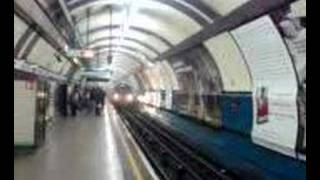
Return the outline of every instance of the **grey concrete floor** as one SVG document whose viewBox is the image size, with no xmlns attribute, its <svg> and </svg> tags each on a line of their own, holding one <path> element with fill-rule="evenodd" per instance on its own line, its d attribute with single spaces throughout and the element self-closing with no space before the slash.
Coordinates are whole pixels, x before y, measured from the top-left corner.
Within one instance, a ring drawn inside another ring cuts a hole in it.
<svg viewBox="0 0 320 180">
<path fill-rule="evenodd" d="M 123 137 L 124 133 L 119 124 L 119 119 L 115 111 L 108 105 L 105 111 L 105 115 L 101 117 L 89 116 L 79 116 L 75 118 L 58 119 L 53 128 L 49 131 L 45 145 L 30 155 L 23 155 L 15 156 L 14 161 L 14 179 L 17 180 L 132 180 L 136 179 L 139 180 L 152 179 L 144 175 L 147 168 L 145 168 L 140 165 L 135 165 L 135 161 L 128 150 L 128 146 L 124 146 L 122 142 L 127 140 Z"/>
</svg>

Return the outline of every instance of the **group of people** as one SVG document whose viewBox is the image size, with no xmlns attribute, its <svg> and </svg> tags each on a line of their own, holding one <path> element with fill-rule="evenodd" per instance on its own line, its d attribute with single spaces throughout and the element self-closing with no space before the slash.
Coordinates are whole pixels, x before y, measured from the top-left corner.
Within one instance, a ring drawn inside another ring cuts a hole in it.
<svg viewBox="0 0 320 180">
<path fill-rule="evenodd" d="M 75 86 L 69 95 L 69 103 L 71 114 L 72 116 L 76 116 L 78 112 L 80 112 L 86 110 L 86 114 L 90 114 L 94 111 L 97 116 L 100 116 L 105 104 L 105 98 L 106 94 L 104 90 L 102 88 L 98 87 L 90 87 L 80 88 L 79 86 Z"/>
</svg>

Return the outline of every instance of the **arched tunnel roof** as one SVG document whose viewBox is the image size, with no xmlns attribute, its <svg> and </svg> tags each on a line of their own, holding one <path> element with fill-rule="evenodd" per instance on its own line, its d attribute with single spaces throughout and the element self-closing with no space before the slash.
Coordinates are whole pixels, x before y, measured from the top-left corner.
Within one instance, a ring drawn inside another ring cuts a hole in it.
<svg viewBox="0 0 320 180">
<path fill-rule="evenodd" d="M 209 76 L 219 82 L 215 86 L 220 86 L 220 90 L 239 91 L 250 91 L 255 80 L 256 68 L 252 63 L 248 62 L 249 56 L 245 51 L 246 42 L 241 42 L 241 30 L 237 31 L 235 28 L 252 21 L 285 5 L 289 6 L 294 0 L 283 0 L 275 2 L 269 2 L 258 0 L 134 0 L 35 0 L 28 4 L 23 0 L 15 0 L 15 14 L 14 19 L 15 27 L 15 59 L 26 59 L 27 62 L 34 63 L 51 71 L 64 75 L 78 68 L 71 68 L 75 63 L 67 57 L 62 55 L 58 63 L 55 56 L 59 53 L 63 54 L 63 49 L 66 45 L 70 48 L 90 48 L 99 53 L 99 59 L 92 60 L 91 64 L 98 64 L 94 61 L 101 61 L 100 66 L 105 66 L 114 70 L 113 80 L 131 75 L 138 67 L 154 69 L 159 67 L 163 72 L 158 73 L 164 82 L 169 79 L 173 87 L 183 86 L 177 79 L 180 75 L 189 71 L 196 71 L 195 76 L 205 77 L 206 72 Z M 137 71 L 148 76 L 155 76 L 155 71 L 147 72 Z M 113 61 L 110 66 L 106 60 L 109 55 L 113 55 Z M 174 67 L 175 62 L 184 61 L 183 67 Z M 159 77 L 149 77 L 151 82 L 160 82 Z M 165 82 L 159 87 L 152 87 L 161 89 L 167 87 Z M 168 64 L 156 63 L 160 60 L 167 60 Z M 182 50 L 192 47 L 187 53 Z M 42 58 L 48 55 L 52 57 Z M 260 7 L 256 9 L 249 8 Z"/>
<path fill-rule="evenodd" d="M 15 123 L 20 130 L 14 135 L 34 137 L 34 127 L 51 121 L 49 115 L 56 109 L 67 115 L 69 110 L 83 109 L 87 108 L 97 112 L 103 103 L 96 101 L 101 98 L 99 89 L 105 90 L 108 99 L 114 106 L 105 107 L 102 125 L 116 130 L 106 129 L 103 132 L 94 128 L 111 147 L 133 147 L 133 161 L 139 166 L 137 172 L 143 169 L 135 154 L 138 150 L 133 143 L 108 141 L 114 137 L 116 141 L 129 140 L 148 140 L 146 146 L 155 149 L 155 143 L 170 140 L 171 136 L 164 136 L 168 127 L 170 134 L 188 137 L 195 146 L 204 145 L 199 154 L 207 153 L 214 162 L 214 170 L 225 175 L 239 176 L 245 175 L 243 179 L 303 179 L 305 167 L 300 160 L 306 161 L 306 6 L 306 0 L 14 0 L 14 51 L 15 97 L 15 110 L 23 110 L 24 101 L 33 102 L 37 106 L 31 106 L 26 109 L 38 116 L 37 109 L 41 109 L 39 125 L 38 118 L 24 117 L 25 111 L 15 113 Z M 82 97 L 75 103 L 75 96 L 84 90 L 85 98 L 91 85 L 104 87 L 91 89 L 89 101 L 82 103 Z M 187 169 L 193 170 L 200 164 L 174 163 L 169 162 L 172 166 L 181 165 L 183 172 Z M 180 174 L 181 167 L 175 174 L 165 162 L 164 171 L 169 170 L 169 178 Z M 88 119 L 96 119 L 89 115 L 79 119 L 86 129 Z M 111 159 L 106 165 L 119 164 L 124 156 L 119 156 L 118 160 Z M 126 128 L 133 138 L 119 137 Z M 159 154 L 151 152 L 156 157 L 172 150 L 160 148 Z M 153 109 L 146 117 L 143 112 L 145 105 Z M 118 85 L 124 84 L 129 87 L 126 91 L 117 90 Z M 162 136 L 156 141 L 149 141 L 148 136 Z M 173 141 L 162 147 L 178 145 Z M 21 116 L 21 124 L 16 122 L 16 118 Z M 185 172 L 182 177 L 190 177 Z M 259 178 L 260 173 L 267 178 Z M 179 132 L 178 126 L 185 130 Z M 202 172 L 209 178 L 206 170 Z"/>
</svg>

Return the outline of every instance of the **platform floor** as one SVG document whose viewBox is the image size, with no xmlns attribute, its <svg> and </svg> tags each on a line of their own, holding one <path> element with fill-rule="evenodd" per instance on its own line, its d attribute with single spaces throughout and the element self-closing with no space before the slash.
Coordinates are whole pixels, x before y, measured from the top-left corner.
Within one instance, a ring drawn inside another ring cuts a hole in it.
<svg viewBox="0 0 320 180">
<path fill-rule="evenodd" d="M 109 104 L 105 111 L 105 115 L 101 117 L 89 116 L 81 116 L 74 118 L 58 119 L 56 124 L 49 131 L 45 145 L 33 153 L 28 155 L 15 155 L 14 162 L 14 179 L 17 180 L 151 180 L 157 178 L 148 163 L 130 137 L 113 108 Z"/>
</svg>

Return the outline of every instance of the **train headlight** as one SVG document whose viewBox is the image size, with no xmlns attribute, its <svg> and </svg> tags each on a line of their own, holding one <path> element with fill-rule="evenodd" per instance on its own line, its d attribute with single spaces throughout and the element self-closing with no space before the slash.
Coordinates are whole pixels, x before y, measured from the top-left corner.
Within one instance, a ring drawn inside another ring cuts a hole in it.
<svg viewBox="0 0 320 180">
<path fill-rule="evenodd" d="M 127 102 L 131 102 L 135 99 L 134 98 L 132 94 L 127 94 L 126 96 L 126 100 Z"/>
<path fill-rule="evenodd" d="M 118 95 L 117 93 L 113 95 L 113 99 L 114 101 L 118 101 L 120 98 L 119 93 Z"/>
<path fill-rule="evenodd" d="M 137 97 L 137 98 L 139 102 L 144 102 L 144 96 L 140 95 Z"/>
</svg>

